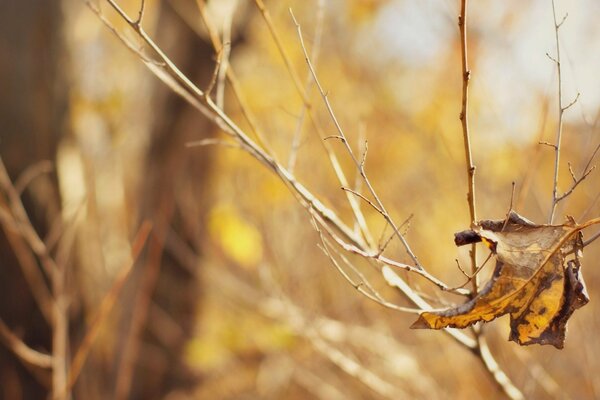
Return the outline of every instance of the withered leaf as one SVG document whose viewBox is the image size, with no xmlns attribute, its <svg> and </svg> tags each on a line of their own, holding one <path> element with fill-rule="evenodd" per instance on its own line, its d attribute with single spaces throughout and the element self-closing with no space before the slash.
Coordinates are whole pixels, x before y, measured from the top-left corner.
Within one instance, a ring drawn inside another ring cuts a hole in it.
<svg viewBox="0 0 600 400">
<path fill-rule="evenodd" d="M 447 327 L 464 328 L 478 321 L 489 321 L 506 314 L 510 314 L 510 339 L 522 345 L 537 344 L 550 344 L 562 349 L 565 338 L 567 321 L 574 311 L 589 302 L 581 274 L 580 258 L 583 246 L 581 230 L 584 225 L 577 225 L 571 218 L 564 225 L 537 225 L 514 212 L 510 212 L 507 220 L 481 220 L 475 229 L 455 234 L 455 242 L 459 245 L 483 241 L 496 253 L 496 265 L 491 279 L 473 299 L 455 308 L 423 312 L 411 328 L 424 328 L 439 329 Z"/>
</svg>

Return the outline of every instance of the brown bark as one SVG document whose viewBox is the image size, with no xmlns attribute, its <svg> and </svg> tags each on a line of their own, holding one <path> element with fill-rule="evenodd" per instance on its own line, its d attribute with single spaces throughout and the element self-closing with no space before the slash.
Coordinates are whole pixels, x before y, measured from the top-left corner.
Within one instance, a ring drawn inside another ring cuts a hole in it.
<svg viewBox="0 0 600 400">
<path fill-rule="evenodd" d="M 0 98 L 0 154 L 12 179 L 16 179 L 25 169 L 42 160 L 54 161 L 59 140 L 65 131 L 67 116 L 67 93 L 64 71 L 61 4 L 57 1 L 35 0 L 8 0 L 0 2 L 0 87 L 2 91 Z M 0 318 L 31 347 L 49 352 L 51 345 L 51 332 L 33 299 L 6 232 L 0 229 Z M 40 383 L 47 374 L 33 374 L 0 344 L 0 398 L 23 399 L 43 398 L 49 389 Z M 46 175 L 34 180 L 23 195 L 23 201 L 34 228 L 43 237 L 48 230 L 49 225 L 58 214 L 59 202 L 55 175 Z"/>
<path fill-rule="evenodd" d="M 139 194 L 140 219 L 151 219 L 154 225 L 154 235 L 135 278 L 124 319 L 119 365 L 115 370 L 116 399 L 161 399 L 172 390 L 199 383 L 186 369 L 182 360 L 184 346 L 192 334 L 201 303 L 202 291 L 200 272 L 194 273 L 186 266 L 181 253 L 170 245 L 173 241 L 182 241 L 193 249 L 197 249 L 205 233 L 203 220 L 209 202 L 210 160 L 209 152 L 186 149 L 184 143 L 214 135 L 214 126 L 169 89 L 158 83 L 152 106 L 154 118 L 150 144 L 145 164 L 146 173 Z M 168 5 L 162 8 L 156 36 L 159 44 L 185 74 L 201 85 L 209 83 L 214 67 L 214 49 L 187 27 Z M 175 327 L 168 332 L 167 325 Z"/>
</svg>

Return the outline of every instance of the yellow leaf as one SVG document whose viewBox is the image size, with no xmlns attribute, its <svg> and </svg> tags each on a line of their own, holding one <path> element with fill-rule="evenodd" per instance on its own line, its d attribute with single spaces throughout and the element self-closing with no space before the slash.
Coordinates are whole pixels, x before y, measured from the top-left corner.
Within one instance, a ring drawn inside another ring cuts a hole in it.
<svg viewBox="0 0 600 400">
<path fill-rule="evenodd" d="M 496 253 L 497 262 L 492 278 L 473 299 L 458 307 L 439 311 L 423 312 L 412 327 L 440 329 L 447 327 L 464 328 L 478 321 L 488 322 L 505 314 L 511 314 L 511 339 L 522 345 L 533 344 L 550 344 L 562 349 L 564 343 L 567 321 L 574 311 L 589 302 L 580 273 L 579 257 L 583 246 L 580 229 L 591 224 L 577 225 L 571 220 L 563 225 L 537 225 L 511 211 L 507 221 L 481 221 L 475 230 L 462 232 L 456 235 L 456 244 L 463 244 L 482 241 Z"/>
</svg>

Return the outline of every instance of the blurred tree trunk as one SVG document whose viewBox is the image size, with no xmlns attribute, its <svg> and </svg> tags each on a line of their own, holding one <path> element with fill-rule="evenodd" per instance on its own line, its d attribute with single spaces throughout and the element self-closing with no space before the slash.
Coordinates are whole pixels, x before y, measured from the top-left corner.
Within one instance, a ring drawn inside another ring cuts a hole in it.
<svg viewBox="0 0 600 400">
<path fill-rule="evenodd" d="M 2 91 L 0 98 L 0 154 L 13 181 L 26 169 L 43 160 L 55 160 L 57 145 L 67 126 L 67 91 L 64 60 L 64 44 L 62 29 L 61 1 L 33 0 L 2 0 L 0 4 L 0 87 Z M 34 301 L 8 238 L 10 234 L 0 228 L 0 318 L 31 347 L 49 352 L 51 345 L 51 331 Z M 52 221 L 59 216 L 59 201 L 55 174 L 37 177 L 23 194 L 23 200 L 33 225 L 41 237 L 45 236 Z M 26 370 L 18 360 L 0 344 L 0 399 L 39 399 L 44 398 L 48 388 Z"/>
<path fill-rule="evenodd" d="M 183 360 L 184 346 L 192 334 L 202 301 L 201 271 L 190 269 L 202 262 L 185 253 L 184 249 L 198 249 L 204 237 L 205 216 L 210 202 L 210 152 L 185 147 L 184 143 L 212 136 L 216 127 L 177 95 L 157 81 L 150 113 L 153 117 L 151 140 L 145 164 L 145 172 L 139 196 L 140 218 L 152 220 L 154 228 L 146 253 L 136 273 L 124 315 L 121 333 L 120 367 L 116 369 L 116 399 L 158 399 L 175 390 L 198 384 L 198 377 L 192 377 Z M 185 74 L 200 86 L 209 84 L 215 64 L 214 50 L 210 44 L 191 30 L 167 3 L 163 3 L 156 36 L 158 43 Z"/>
</svg>

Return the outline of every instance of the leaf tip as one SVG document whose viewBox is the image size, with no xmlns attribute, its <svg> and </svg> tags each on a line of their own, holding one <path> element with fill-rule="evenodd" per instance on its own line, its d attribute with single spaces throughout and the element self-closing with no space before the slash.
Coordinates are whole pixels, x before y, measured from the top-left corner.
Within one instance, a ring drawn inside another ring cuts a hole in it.
<svg viewBox="0 0 600 400">
<path fill-rule="evenodd" d="M 419 317 L 410 327 L 410 329 L 431 329 L 432 327 L 430 323 L 428 321 L 425 316 L 426 313 L 422 313 Z"/>
</svg>

